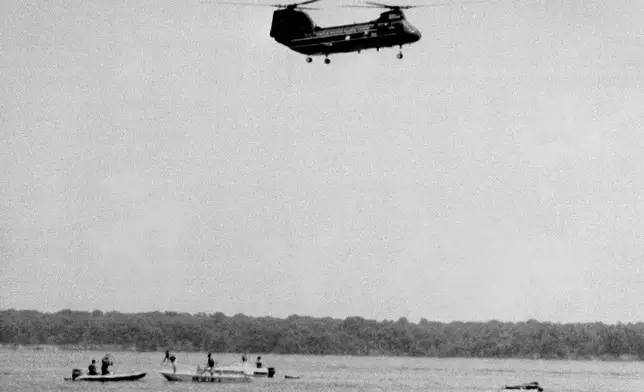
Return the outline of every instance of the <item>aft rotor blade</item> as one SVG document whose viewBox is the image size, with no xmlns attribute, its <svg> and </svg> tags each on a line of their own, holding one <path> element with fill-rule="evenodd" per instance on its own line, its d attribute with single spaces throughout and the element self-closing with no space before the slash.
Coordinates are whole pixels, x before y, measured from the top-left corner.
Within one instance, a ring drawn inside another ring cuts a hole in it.
<svg viewBox="0 0 644 392">
<path fill-rule="evenodd" d="M 446 3 L 418 4 L 420 5 L 392 5 L 374 2 L 366 1 L 365 4 L 368 4 L 374 7 L 377 7 L 393 9 L 408 9 L 415 8 L 430 7 L 447 6 L 468 4 L 485 3 L 491 2 L 493 0 L 480 0 L 478 1 L 466 1 Z"/>
<path fill-rule="evenodd" d="M 367 4 L 379 7 L 390 8 L 397 8 L 397 6 L 388 5 L 380 3 L 373 2 L 367 1 L 364 3 Z"/>
<path fill-rule="evenodd" d="M 418 8 L 427 7 L 442 6 L 463 5 L 469 4 L 488 3 L 494 1 L 492 0 L 480 0 L 478 1 L 464 1 L 460 2 L 444 3 L 440 3 L 426 4 L 418 5 L 406 6 L 409 8 Z"/>
<path fill-rule="evenodd" d="M 233 5 L 254 6 L 265 7 L 282 8 L 286 8 L 290 7 L 297 8 L 302 8 L 298 6 L 301 5 L 308 4 L 320 1 L 321 0 L 308 0 L 302 3 L 282 4 L 260 4 L 256 3 L 236 2 L 221 1 L 209 2 L 203 1 L 200 3 L 207 4 L 222 4 Z M 313 7 L 308 9 L 314 9 Z"/>
</svg>

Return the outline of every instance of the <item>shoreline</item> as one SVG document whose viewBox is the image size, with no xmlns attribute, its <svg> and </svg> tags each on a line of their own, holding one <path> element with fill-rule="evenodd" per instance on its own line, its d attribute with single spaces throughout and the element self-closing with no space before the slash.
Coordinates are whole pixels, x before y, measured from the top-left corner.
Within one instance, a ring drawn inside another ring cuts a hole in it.
<svg viewBox="0 0 644 392">
<path fill-rule="evenodd" d="M 547 358 L 536 355 L 523 357 L 482 357 L 448 356 L 444 357 L 424 356 L 379 355 L 348 355 L 340 354 L 328 355 L 293 353 L 263 353 L 266 355 L 299 355 L 322 356 L 338 356 L 361 357 L 396 357 L 446 359 L 484 359 L 507 360 L 511 359 L 520 360 L 526 360 L 567 361 L 592 362 L 642 362 L 637 356 L 631 355 L 622 355 L 618 357 L 610 356 L 596 356 L 585 358 L 581 357 L 557 358 Z M 42 351 L 49 352 L 72 351 L 103 351 L 126 352 L 153 353 L 162 353 L 164 350 L 139 350 L 134 346 L 113 345 L 83 344 L 58 345 L 38 344 L 29 345 L 21 344 L 12 344 L 0 343 L 0 350 L 23 351 Z M 198 353 L 202 351 L 185 351 L 189 353 Z M 241 353 L 226 353 L 229 354 L 243 354 Z"/>
</svg>

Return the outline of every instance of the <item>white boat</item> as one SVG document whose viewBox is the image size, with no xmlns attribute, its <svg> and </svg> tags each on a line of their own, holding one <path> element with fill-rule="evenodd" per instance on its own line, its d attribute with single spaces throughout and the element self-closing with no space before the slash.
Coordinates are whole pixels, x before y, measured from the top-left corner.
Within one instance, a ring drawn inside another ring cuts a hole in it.
<svg viewBox="0 0 644 392">
<path fill-rule="evenodd" d="M 221 366 L 213 368 L 214 372 L 225 374 L 244 374 L 251 375 L 254 377 L 263 377 L 272 378 L 276 372 L 274 368 L 270 367 L 269 368 L 263 367 L 256 367 L 255 365 L 249 364 L 242 364 Z"/>
<path fill-rule="evenodd" d="M 170 371 L 160 371 L 161 375 L 168 381 L 197 382 L 222 383 L 243 383 L 252 382 L 253 376 L 249 374 L 239 373 L 235 374 L 231 373 L 226 374 L 219 372 L 212 372 L 207 371 L 199 373 L 183 372 L 179 372 L 175 373 Z"/>
</svg>

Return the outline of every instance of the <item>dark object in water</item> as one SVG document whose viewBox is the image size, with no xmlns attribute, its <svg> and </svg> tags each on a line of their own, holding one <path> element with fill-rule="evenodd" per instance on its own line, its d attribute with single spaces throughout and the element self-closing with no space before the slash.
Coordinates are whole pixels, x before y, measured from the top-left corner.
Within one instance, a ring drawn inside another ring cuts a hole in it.
<svg viewBox="0 0 644 392">
<path fill-rule="evenodd" d="M 276 372 L 274 367 L 269 367 L 268 370 L 268 378 L 273 378 Z"/>
<path fill-rule="evenodd" d="M 504 386 L 503 389 L 506 390 L 535 390 L 539 392 L 543 392 L 544 390 L 539 384 L 538 382 L 531 382 L 529 383 L 514 385 Z"/>
<path fill-rule="evenodd" d="M 295 376 L 285 375 L 285 379 L 297 379 L 301 378 L 299 376 Z"/>
<path fill-rule="evenodd" d="M 82 373 L 81 369 L 73 369 L 72 372 L 72 380 L 74 380 L 78 377 L 82 375 Z"/>
</svg>

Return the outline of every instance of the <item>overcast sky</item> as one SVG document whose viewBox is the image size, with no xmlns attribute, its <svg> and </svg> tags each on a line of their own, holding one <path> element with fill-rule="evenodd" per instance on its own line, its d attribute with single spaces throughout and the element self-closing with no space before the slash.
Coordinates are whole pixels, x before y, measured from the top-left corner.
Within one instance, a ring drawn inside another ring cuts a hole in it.
<svg viewBox="0 0 644 392">
<path fill-rule="evenodd" d="M 424 33 L 420 42 L 404 49 L 405 58 L 397 61 L 394 49 L 333 56 L 328 66 L 318 57 L 312 63 L 269 38 L 272 9 L 202 4 L 194 0 L 69 0 L 34 1 L 0 0 L 0 308 L 142 311 L 163 310 L 275 316 L 299 315 L 449 321 L 453 320 L 644 321 L 644 32 L 641 0 L 495 1 L 489 4 L 407 10 L 407 19 Z M 310 15 L 322 26 L 374 19 L 380 10 L 338 8 L 351 0 L 326 1 Z"/>
</svg>

